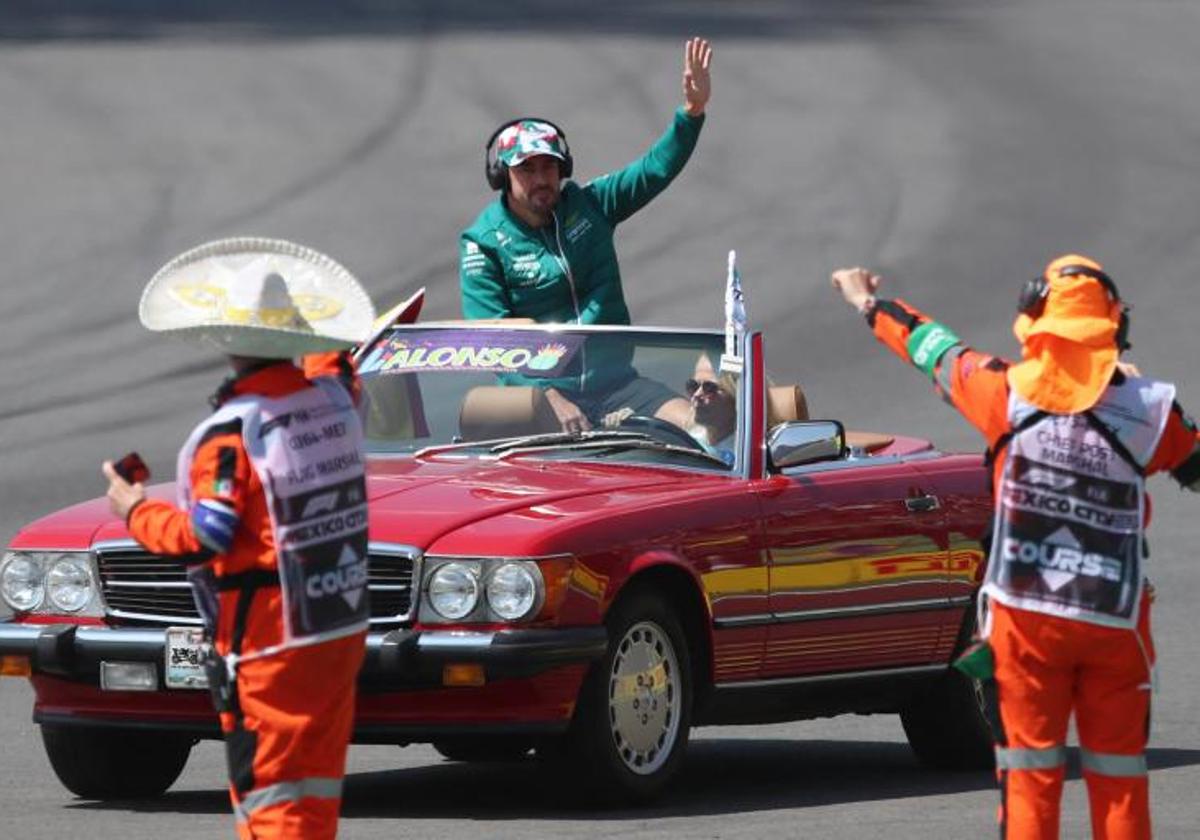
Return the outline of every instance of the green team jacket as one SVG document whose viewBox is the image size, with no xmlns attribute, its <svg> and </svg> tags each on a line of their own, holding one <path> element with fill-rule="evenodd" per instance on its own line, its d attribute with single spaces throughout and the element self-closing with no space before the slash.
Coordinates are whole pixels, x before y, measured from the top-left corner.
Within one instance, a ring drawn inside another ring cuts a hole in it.
<svg viewBox="0 0 1200 840">
<path fill-rule="evenodd" d="M 630 317 L 623 293 L 613 237 L 615 227 L 664 190 L 686 164 L 696 144 L 705 116 L 690 117 L 680 108 L 666 131 L 642 157 L 620 170 L 600 176 L 582 187 L 568 180 L 563 186 L 552 224 L 537 230 L 528 226 L 506 207 L 502 196 L 487 206 L 460 238 L 460 278 L 463 314 L 467 319 L 529 317 L 538 322 L 597 324 L 630 324 Z"/>
</svg>

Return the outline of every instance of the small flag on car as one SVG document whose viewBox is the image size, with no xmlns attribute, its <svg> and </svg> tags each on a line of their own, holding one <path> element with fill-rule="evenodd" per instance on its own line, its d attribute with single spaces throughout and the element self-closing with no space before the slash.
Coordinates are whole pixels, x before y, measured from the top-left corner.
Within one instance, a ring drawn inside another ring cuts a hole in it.
<svg viewBox="0 0 1200 840">
<path fill-rule="evenodd" d="M 746 325 L 746 312 L 740 274 L 736 262 L 736 251 L 730 250 L 728 257 L 728 265 L 725 298 L 725 350 L 720 361 L 720 371 L 740 374 L 743 369 L 744 340 Z"/>
</svg>

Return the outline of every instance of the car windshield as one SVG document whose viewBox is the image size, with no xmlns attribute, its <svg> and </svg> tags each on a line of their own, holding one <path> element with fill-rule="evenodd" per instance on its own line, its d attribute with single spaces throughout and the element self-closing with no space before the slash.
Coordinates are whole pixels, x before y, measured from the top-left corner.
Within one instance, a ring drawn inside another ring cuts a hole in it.
<svg viewBox="0 0 1200 840">
<path fill-rule="evenodd" d="M 446 454 L 503 458 L 527 456 L 653 463 L 721 470 L 734 469 L 742 400 L 740 376 L 719 370 L 724 337 L 714 331 L 675 331 L 617 327 L 517 326 L 460 323 L 396 326 L 360 354 L 359 367 L 364 386 L 367 447 L 372 453 L 410 453 L 422 458 Z M 575 406 L 586 421 L 566 428 L 560 417 L 564 400 Z"/>
</svg>

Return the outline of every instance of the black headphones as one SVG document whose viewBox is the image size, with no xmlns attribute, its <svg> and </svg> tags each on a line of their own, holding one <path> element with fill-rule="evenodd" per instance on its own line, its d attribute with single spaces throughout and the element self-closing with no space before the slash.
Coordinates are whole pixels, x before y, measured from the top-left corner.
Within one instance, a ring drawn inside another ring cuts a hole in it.
<svg viewBox="0 0 1200 840">
<path fill-rule="evenodd" d="M 1131 346 L 1128 340 L 1129 326 L 1129 307 L 1124 304 L 1114 281 L 1104 272 L 1085 265 L 1067 265 L 1058 270 L 1059 275 L 1064 277 L 1077 276 L 1086 276 L 1096 280 L 1104 287 L 1113 303 L 1121 305 L 1121 313 L 1115 337 L 1116 345 L 1120 351 L 1128 350 Z M 1045 306 L 1050 290 L 1049 284 L 1044 275 L 1039 275 L 1025 282 L 1022 288 L 1018 303 L 1018 312 L 1025 314 L 1035 320 L 1043 314 Z"/>
<path fill-rule="evenodd" d="M 564 179 L 571 177 L 573 170 L 573 160 L 565 132 L 552 121 L 538 117 L 525 116 L 510 120 L 502 124 L 492 133 L 485 146 L 485 175 L 488 185 L 494 190 L 507 190 L 509 185 L 508 167 L 499 160 L 495 144 L 500 135 L 507 129 L 526 121 L 544 122 L 556 131 L 562 144 L 564 159 L 559 161 L 560 176 Z"/>
</svg>

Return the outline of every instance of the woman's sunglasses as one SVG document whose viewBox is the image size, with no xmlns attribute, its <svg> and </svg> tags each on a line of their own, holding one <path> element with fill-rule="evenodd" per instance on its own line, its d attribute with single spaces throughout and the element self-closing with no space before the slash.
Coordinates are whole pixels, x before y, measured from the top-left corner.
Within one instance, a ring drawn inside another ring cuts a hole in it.
<svg viewBox="0 0 1200 840">
<path fill-rule="evenodd" d="M 713 380 L 697 380 L 693 378 L 688 378 L 684 384 L 684 390 L 686 395 L 690 396 L 696 393 L 698 390 L 706 396 L 714 396 L 721 392 L 720 384 Z"/>
</svg>

